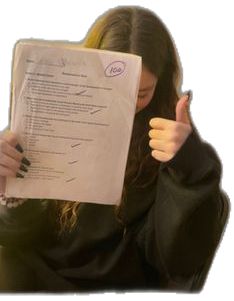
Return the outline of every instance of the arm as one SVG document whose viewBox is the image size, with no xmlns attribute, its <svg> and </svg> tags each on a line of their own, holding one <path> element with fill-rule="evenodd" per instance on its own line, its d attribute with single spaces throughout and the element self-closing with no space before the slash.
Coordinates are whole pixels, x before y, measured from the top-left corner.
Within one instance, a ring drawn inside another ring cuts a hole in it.
<svg viewBox="0 0 234 301">
<path fill-rule="evenodd" d="M 33 242 L 38 244 L 45 241 L 46 227 L 48 227 L 47 210 L 48 201 L 32 200 L 28 200 L 23 204 L 15 208 L 9 208 L 1 204 L 0 205 L 0 245 L 7 246 L 21 246 L 29 244 Z M 29 161 L 24 157 L 23 150 L 18 143 L 17 136 L 13 133 L 9 131 L 0 132 L 0 195 L 5 193 L 6 177 L 14 177 L 20 175 L 21 170 L 25 170 L 24 164 L 28 165 Z M 43 234 L 45 235 L 41 240 Z"/>
<path fill-rule="evenodd" d="M 221 166 L 216 154 L 210 146 L 202 142 L 194 129 L 181 148 L 172 160 L 161 164 L 157 185 L 155 202 L 150 211 L 144 229 L 144 250 L 145 256 L 149 264 L 153 266 L 160 272 L 166 283 L 182 283 L 199 270 L 214 253 L 220 238 L 223 226 L 221 220 L 223 201 L 224 196 L 219 187 L 221 170 Z"/>
</svg>

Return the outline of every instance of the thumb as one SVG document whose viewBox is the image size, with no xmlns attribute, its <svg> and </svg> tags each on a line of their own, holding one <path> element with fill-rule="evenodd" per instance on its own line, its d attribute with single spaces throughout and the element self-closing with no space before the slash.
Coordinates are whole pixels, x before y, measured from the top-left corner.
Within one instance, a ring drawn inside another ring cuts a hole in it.
<svg viewBox="0 0 234 301">
<path fill-rule="evenodd" d="M 0 132 L 0 139 L 5 140 L 9 144 L 14 147 L 17 145 L 18 141 L 17 137 L 15 133 L 8 129 L 6 129 L 2 132 Z"/>
<path fill-rule="evenodd" d="M 185 95 L 182 96 L 178 101 L 176 107 L 176 121 L 181 122 L 186 124 L 190 124 L 190 119 L 188 110 L 189 108 L 190 92 Z"/>
</svg>

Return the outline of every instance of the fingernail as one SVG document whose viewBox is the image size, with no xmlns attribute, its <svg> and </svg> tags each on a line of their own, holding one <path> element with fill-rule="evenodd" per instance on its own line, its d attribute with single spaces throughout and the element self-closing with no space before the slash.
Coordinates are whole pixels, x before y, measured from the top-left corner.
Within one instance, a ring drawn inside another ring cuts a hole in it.
<svg viewBox="0 0 234 301">
<path fill-rule="evenodd" d="M 19 169 L 25 172 L 28 172 L 28 170 L 22 163 Z"/>
<path fill-rule="evenodd" d="M 31 164 L 31 163 L 27 158 L 23 157 L 23 159 L 21 161 L 22 163 L 28 166 L 32 165 Z"/>
<path fill-rule="evenodd" d="M 192 96 L 192 91 L 190 90 L 189 89 L 186 93 L 188 97 L 188 102 L 191 100 Z"/>
<path fill-rule="evenodd" d="M 18 144 L 15 146 L 16 150 L 17 150 L 21 153 L 23 153 L 23 149 L 20 144 Z"/>
<path fill-rule="evenodd" d="M 25 177 L 21 174 L 17 172 L 16 175 L 17 178 L 23 178 Z"/>
</svg>

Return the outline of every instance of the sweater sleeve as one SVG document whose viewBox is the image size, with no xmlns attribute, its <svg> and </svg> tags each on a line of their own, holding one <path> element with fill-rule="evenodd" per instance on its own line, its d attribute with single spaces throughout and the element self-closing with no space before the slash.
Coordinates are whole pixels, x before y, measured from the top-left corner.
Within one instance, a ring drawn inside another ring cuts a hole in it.
<svg viewBox="0 0 234 301">
<path fill-rule="evenodd" d="M 165 282 L 171 282 L 187 278 L 195 273 L 205 264 L 216 248 L 222 231 L 221 218 L 222 204 L 223 194 L 219 187 L 221 171 L 221 164 L 216 154 L 210 145 L 201 141 L 196 131 L 193 131 L 173 159 L 165 163 L 161 164 L 157 184 L 155 201 L 149 211 L 145 225 L 141 234 L 141 238 L 144 242 L 143 247 L 147 262 L 152 266 L 165 278 Z"/>
<path fill-rule="evenodd" d="M 46 240 L 47 224 L 47 208 L 48 204 L 47 201 L 43 201 L 34 199 L 30 199 L 23 204 L 15 208 L 8 208 L 5 206 L 0 205 L 0 246 L 9 246 L 13 247 L 18 246 L 24 246 L 32 244 L 38 244 Z"/>
</svg>

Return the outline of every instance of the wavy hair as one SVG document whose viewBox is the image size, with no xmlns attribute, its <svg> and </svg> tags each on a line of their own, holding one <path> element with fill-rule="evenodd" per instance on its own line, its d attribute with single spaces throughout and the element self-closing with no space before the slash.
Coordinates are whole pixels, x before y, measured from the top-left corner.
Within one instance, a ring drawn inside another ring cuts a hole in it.
<svg viewBox="0 0 234 301">
<path fill-rule="evenodd" d="M 116 212 L 119 219 L 124 223 L 121 216 L 127 201 L 127 193 L 129 187 L 147 187 L 156 180 L 160 163 L 151 156 L 151 150 L 149 144 L 149 120 L 154 117 L 160 117 L 175 120 L 175 106 L 178 99 L 178 92 L 180 88 L 181 70 L 176 49 L 169 33 L 162 21 L 150 10 L 136 6 L 123 6 L 111 9 L 98 18 L 88 32 L 83 42 L 83 47 L 123 52 L 135 54 L 141 56 L 143 65 L 158 78 L 157 86 L 151 101 L 146 107 L 135 115 L 127 162 L 121 203 Z M 62 230 L 67 229 L 72 229 L 76 223 L 79 202 L 65 202 L 57 201 L 56 205 L 58 212 L 59 222 Z"/>
</svg>

